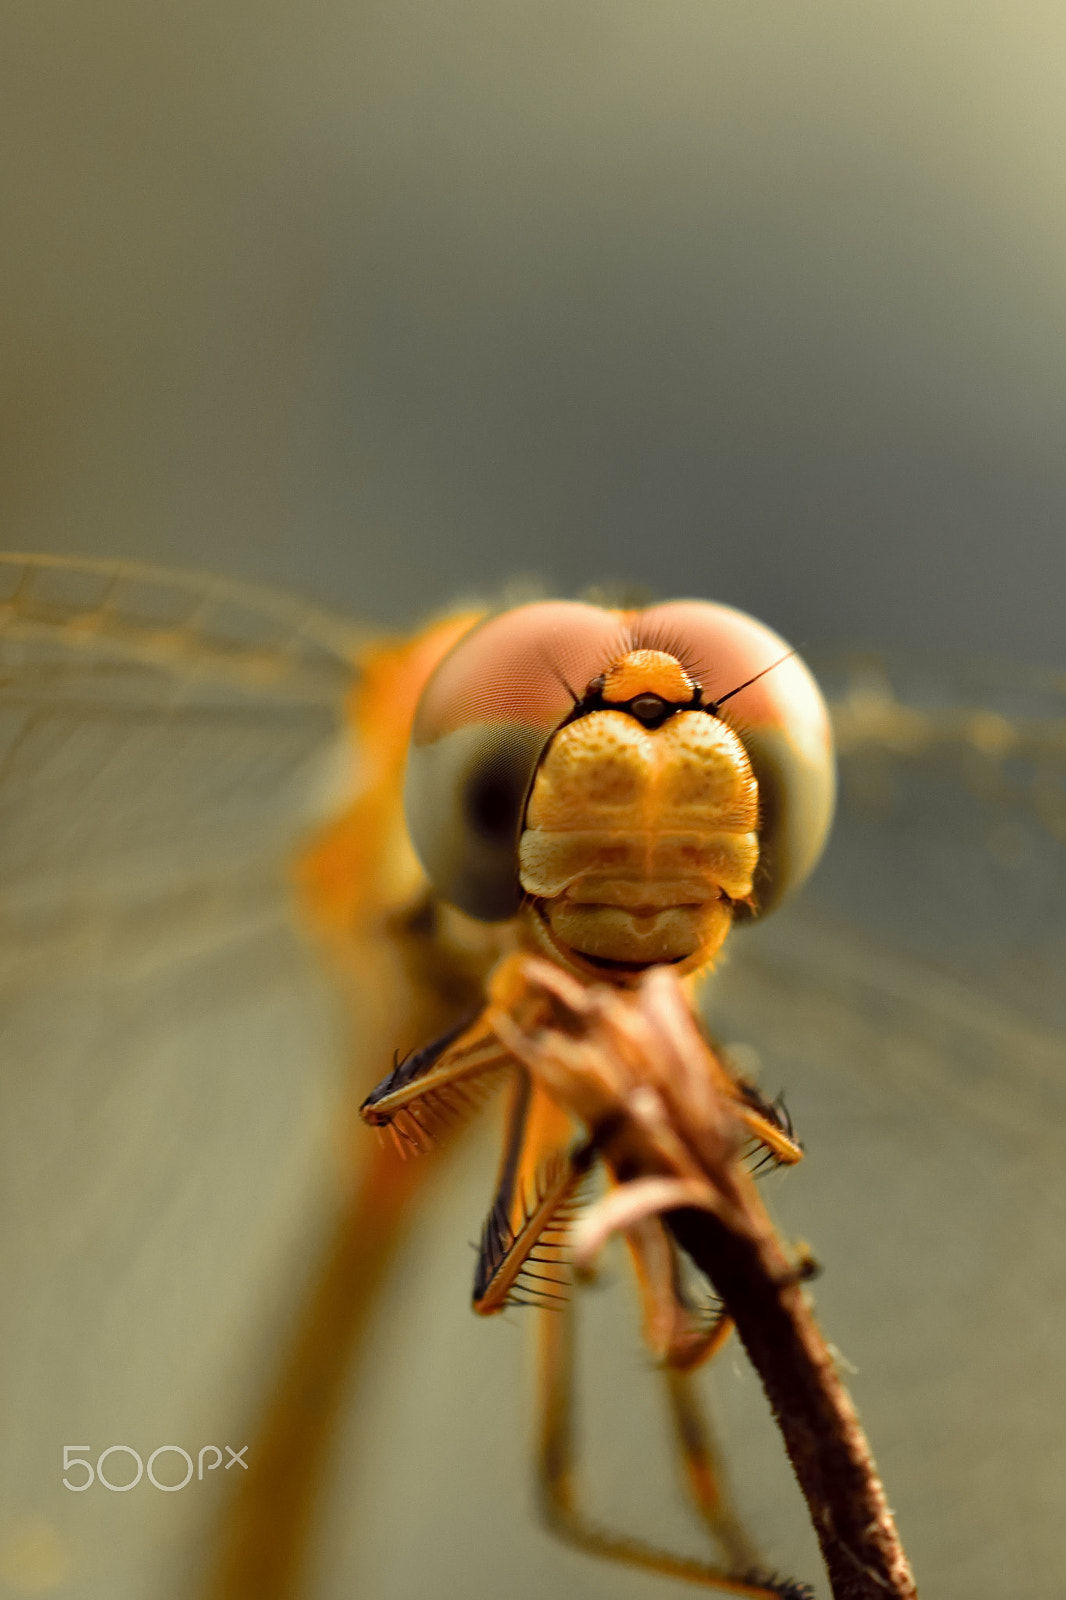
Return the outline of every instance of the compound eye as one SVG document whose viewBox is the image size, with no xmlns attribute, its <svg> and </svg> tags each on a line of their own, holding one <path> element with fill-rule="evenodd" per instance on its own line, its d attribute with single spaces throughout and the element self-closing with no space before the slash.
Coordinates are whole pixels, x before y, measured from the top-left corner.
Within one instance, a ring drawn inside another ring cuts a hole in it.
<svg viewBox="0 0 1066 1600">
<path fill-rule="evenodd" d="M 539 730 L 485 721 L 455 730 L 426 746 L 410 747 L 404 796 L 406 819 L 411 840 L 434 889 L 441 898 L 481 921 L 501 921 L 514 916 L 522 900 L 517 868 L 517 846 L 526 794 L 545 737 Z"/>
<path fill-rule="evenodd" d="M 521 905 L 517 852 L 527 794 L 543 748 L 591 677 L 618 653 L 624 634 L 622 618 L 592 606 L 567 602 L 543 602 L 493 616 L 464 635 L 430 678 L 418 707 L 408 757 L 404 800 L 409 836 L 437 895 L 480 921 L 509 920 Z"/>
</svg>

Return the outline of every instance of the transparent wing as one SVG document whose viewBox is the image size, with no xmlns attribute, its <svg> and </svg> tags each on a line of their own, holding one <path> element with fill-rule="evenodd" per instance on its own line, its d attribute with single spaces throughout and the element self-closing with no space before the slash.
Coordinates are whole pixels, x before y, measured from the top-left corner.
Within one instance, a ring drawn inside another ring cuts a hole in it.
<svg viewBox="0 0 1066 1600">
<path fill-rule="evenodd" d="M 858 1371 L 852 1382 L 922 1587 L 949 1600 L 1012 1593 L 1049 1597 L 1064 1592 L 1066 1566 L 1055 1513 L 1066 1478 L 1066 1176 L 1061 1156 L 1066 1110 L 1066 680 L 992 671 L 939 675 L 914 663 L 891 671 L 870 663 L 823 675 L 835 701 L 844 800 L 830 853 L 803 902 L 742 943 L 720 989 L 717 1021 L 758 1048 L 769 1084 L 786 1089 L 810 1159 L 780 1191 L 779 1208 L 790 1231 L 808 1238 L 828 1270 L 816 1293 L 824 1325 Z"/>
<path fill-rule="evenodd" d="M 352 680 L 355 630 L 290 600 L 210 580 L 107 563 L 9 557 L 0 560 L 0 1227 L 0 1592 L 144 1600 L 191 1593 L 225 1495 L 224 1465 L 180 1493 L 66 1489 L 64 1445 L 94 1461 L 110 1445 L 130 1446 L 145 1460 L 158 1445 L 240 1447 L 248 1436 L 263 1374 L 299 1295 L 311 1242 L 327 1219 L 338 1187 L 339 1040 L 330 996 L 294 925 L 288 882 L 289 856 L 328 801 L 335 779 L 342 699 Z M 120 1450 L 103 1470 L 118 1485 L 135 1475 L 134 1458 Z M 165 1483 L 183 1477 L 183 1459 L 171 1452 L 154 1469 Z"/>
<path fill-rule="evenodd" d="M 746 1054 L 770 1096 L 783 1089 L 808 1156 L 797 1170 L 765 1180 L 786 1234 L 807 1240 L 825 1271 L 813 1288 L 821 1321 L 845 1362 L 923 1592 L 943 1600 L 1056 1599 L 1066 1586 L 1059 1511 L 1066 1474 L 1066 1016 L 1066 685 L 1035 676 L 816 662 L 834 704 L 842 767 L 841 811 L 825 863 L 798 904 L 737 935 L 707 1003 L 713 1030 Z M 316 1600 L 340 1600 L 355 1579 L 372 1600 L 402 1600 L 427 1588 L 451 1600 L 507 1594 L 660 1597 L 674 1586 L 572 1555 L 540 1531 L 530 1507 L 531 1370 L 519 1312 L 511 1330 L 470 1317 L 463 1292 L 494 1163 L 489 1131 L 479 1158 L 455 1167 L 398 1264 L 376 1346 L 350 1401 L 330 1505 L 318 1537 Z M 699 1537 L 680 1509 L 661 1394 L 640 1347 L 634 1299 L 621 1258 L 597 1290 L 580 1295 L 582 1398 L 580 1451 L 592 1510 L 606 1522 L 698 1552 Z M 823 1588 L 818 1554 L 762 1396 L 741 1355 L 726 1351 L 706 1380 L 742 1512 L 773 1566 Z M 360 1471 L 360 1440 L 375 1439 L 373 1475 Z"/>
</svg>

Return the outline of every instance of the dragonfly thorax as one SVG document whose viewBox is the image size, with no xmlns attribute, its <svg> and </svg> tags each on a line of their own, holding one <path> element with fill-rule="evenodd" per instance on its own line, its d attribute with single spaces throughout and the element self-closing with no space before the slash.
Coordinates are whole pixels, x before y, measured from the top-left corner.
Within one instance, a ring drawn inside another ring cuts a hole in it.
<svg viewBox="0 0 1066 1600">
<path fill-rule="evenodd" d="M 555 734 L 535 775 L 519 845 L 519 881 L 532 902 L 530 913 L 559 956 L 601 968 L 631 968 L 669 961 L 692 969 L 707 963 L 728 934 L 735 902 L 750 899 L 758 856 L 758 787 L 744 746 L 731 728 L 703 710 L 681 710 L 653 728 L 623 710 L 599 709 L 577 718 Z"/>
</svg>

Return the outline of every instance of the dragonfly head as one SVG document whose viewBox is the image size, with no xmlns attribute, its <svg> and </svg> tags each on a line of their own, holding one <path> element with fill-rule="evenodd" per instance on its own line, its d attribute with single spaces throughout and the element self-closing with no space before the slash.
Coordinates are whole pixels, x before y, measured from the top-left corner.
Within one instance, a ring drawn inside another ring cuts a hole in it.
<svg viewBox="0 0 1066 1600">
<path fill-rule="evenodd" d="M 706 602 L 674 602 L 639 612 L 617 612 L 572 602 L 541 602 L 492 616 L 462 637 L 429 680 L 415 717 L 404 800 L 411 838 L 437 895 L 480 921 L 506 921 L 522 910 L 553 943 L 555 957 L 617 973 L 663 960 L 701 966 L 713 954 L 735 919 L 764 913 L 809 873 L 821 850 L 831 818 L 835 781 L 828 718 L 820 693 L 805 667 L 769 629 L 731 608 Z"/>
</svg>

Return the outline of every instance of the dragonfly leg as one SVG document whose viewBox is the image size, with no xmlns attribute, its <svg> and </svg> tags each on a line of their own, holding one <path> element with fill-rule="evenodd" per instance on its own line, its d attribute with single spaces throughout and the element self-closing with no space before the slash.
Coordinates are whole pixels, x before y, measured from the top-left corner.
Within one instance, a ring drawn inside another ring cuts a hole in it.
<svg viewBox="0 0 1066 1600">
<path fill-rule="evenodd" d="M 754 1545 L 740 1521 L 731 1501 L 711 1428 L 700 1401 L 692 1372 L 666 1367 L 664 1375 L 685 1484 L 696 1510 L 726 1557 L 731 1570 L 749 1572 L 758 1566 L 758 1556 Z"/>
<path fill-rule="evenodd" d="M 495 1197 L 482 1232 L 473 1292 L 473 1308 L 479 1315 L 493 1315 L 512 1305 L 557 1305 L 564 1304 L 572 1287 L 567 1242 L 571 1214 L 579 1199 L 579 1191 L 596 1155 L 590 1143 L 568 1149 L 571 1121 L 523 1072 L 514 1084 Z"/>
<path fill-rule="evenodd" d="M 409 1148 L 421 1153 L 435 1144 L 438 1130 L 456 1119 L 464 1110 L 472 1109 L 511 1061 L 479 1014 L 457 1022 L 436 1041 L 395 1062 L 393 1068 L 361 1104 L 360 1115 L 368 1125 L 391 1132 L 401 1155 Z"/>
<path fill-rule="evenodd" d="M 721 1593 L 757 1600 L 810 1600 L 811 1591 L 788 1580 L 775 1580 L 741 1570 L 735 1574 L 723 1568 L 678 1555 L 603 1528 L 584 1516 L 578 1504 L 573 1428 L 573 1315 L 570 1307 L 540 1312 L 540 1424 L 538 1442 L 538 1481 L 542 1513 L 553 1533 L 591 1555 L 694 1583 Z"/>
<path fill-rule="evenodd" d="M 635 1270 L 642 1303 L 645 1341 L 650 1351 L 664 1366 L 677 1371 L 690 1371 L 713 1357 L 728 1339 L 733 1325 L 718 1301 L 708 1304 L 703 1296 L 696 1300 L 686 1290 L 679 1252 L 659 1217 L 647 1217 L 628 1229 L 626 1239 Z"/>
</svg>

